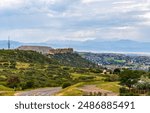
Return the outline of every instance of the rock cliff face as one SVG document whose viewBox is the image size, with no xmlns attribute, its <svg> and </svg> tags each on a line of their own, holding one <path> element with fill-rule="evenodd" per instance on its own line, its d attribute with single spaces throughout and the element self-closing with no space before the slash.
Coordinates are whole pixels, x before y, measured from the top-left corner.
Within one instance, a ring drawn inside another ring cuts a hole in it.
<svg viewBox="0 0 150 113">
<path fill-rule="evenodd" d="M 16 49 L 21 50 L 29 50 L 38 52 L 42 54 L 57 54 L 62 53 L 60 54 L 67 53 L 73 53 L 73 48 L 66 48 L 54 49 L 50 47 L 44 46 L 21 46 Z"/>
<path fill-rule="evenodd" d="M 30 50 L 38 52 L 44 54 L 48 54 L 49 52 L 49 50 L 53 49 L 51 47 L 43 46 L 21 46 L 16 49 L 21 50 Z"/>
<path fill-rule="evenodd" d="M 73 53 L 73 48 L 64 48 L 60 49 L 53 49 L 49 50 L 49 54 L 59 54 L 62 53 L 60 54 L 67 53 Z"/>
</svg>

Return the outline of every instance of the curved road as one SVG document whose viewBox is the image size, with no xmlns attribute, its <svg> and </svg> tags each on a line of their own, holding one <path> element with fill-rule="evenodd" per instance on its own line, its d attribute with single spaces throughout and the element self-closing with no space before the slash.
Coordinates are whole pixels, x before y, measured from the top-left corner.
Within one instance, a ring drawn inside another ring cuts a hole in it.
<svg viewBox="0 0 150 113">
<path fill-rule="evenodd" d="M 28 91 L 19 92 L 14 95 L 16 96 L 52 96 L 58 92 L 62 90 L 62 88 L 60 87 L 54 87 L 52 88 L 42 88 Z"/>
</svg>

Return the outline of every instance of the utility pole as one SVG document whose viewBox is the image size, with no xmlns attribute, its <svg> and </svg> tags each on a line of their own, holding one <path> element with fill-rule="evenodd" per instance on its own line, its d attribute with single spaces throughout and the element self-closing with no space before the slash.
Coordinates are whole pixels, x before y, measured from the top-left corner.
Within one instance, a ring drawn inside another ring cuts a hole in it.
<svg viewBox="0 0 150 113">
<path fill-rule="evenodd" d="M 8 35 L 8 49 L 10 49 L 10 37 Z"/>
</svg>

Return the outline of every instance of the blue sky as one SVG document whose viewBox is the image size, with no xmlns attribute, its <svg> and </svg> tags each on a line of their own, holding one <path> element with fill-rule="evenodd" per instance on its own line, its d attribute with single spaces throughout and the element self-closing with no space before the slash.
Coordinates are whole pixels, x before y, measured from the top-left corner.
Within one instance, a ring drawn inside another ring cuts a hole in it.
<svg viewBox="0 0 150 113">
<path fill-rule="evenodd" d="M 83 41 L 96 39 L 103 40 L 114 40 L 127 39 L 141 41 L 150 41 L 150 0 L 0 0 L 0 40 L 5 40 L 9 35 L 13 41 L 14 40 L 24 42 L 42 42 L 50 40 L 72 40 Z"/>
</svg>

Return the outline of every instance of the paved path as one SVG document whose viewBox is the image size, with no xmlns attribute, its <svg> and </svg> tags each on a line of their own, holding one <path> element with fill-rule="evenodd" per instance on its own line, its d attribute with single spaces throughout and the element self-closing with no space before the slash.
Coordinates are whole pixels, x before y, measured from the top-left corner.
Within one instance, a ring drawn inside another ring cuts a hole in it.
<svg viewBox="0 0 150 113">
<path fill-rule="evenodd" d="M 16 96 L 52 96 L 58 92 L 61 91 L 62 88 L 60 87 L 54 87 L 52 88 L 42 88 L 28 91 L 19 92 L 14 95 Z"/>
</svg>

